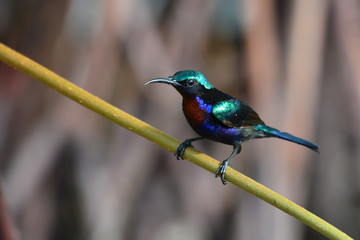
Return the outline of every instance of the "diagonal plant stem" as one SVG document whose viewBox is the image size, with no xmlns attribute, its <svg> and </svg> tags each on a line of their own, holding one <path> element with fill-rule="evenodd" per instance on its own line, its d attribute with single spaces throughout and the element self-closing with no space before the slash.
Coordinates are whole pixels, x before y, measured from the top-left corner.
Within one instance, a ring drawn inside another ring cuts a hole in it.
<svg viewBox="0 0 360 240">
<path fill-rule="evenodd" d="M 174 153 L 180 142 L 163 132 L 130 115 L 80 88 L 46 68 L 19 53 L 0 43 L 0 60 L 20 71 L 21 71 L 61 93 L 93 111 L 125 128 Z M 229 167 L 226 173 L 226 180 L 287 213 L 330 239 L 353 239 L 322 219 L 284 197 Z M 209 171 L 215 174 L 220 164 L 218 161 L 192 148 L 187 148 L 184 154 L 184 158 Z"/>
</svg>

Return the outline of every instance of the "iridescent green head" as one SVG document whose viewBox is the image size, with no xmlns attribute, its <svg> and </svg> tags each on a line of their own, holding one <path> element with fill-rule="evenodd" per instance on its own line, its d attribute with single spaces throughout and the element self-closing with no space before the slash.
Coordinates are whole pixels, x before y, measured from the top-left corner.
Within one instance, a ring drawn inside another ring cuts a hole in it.
<svg viewBox="0 0 360 240">
<path fill-rule="evenodd" d="M 199 72 L 192 70 L 187 70 L 183 71 L 180 71 L 176 73 L 172 76 L 172 79 L 178 82 L 186 81 L 190 79 L 192 79 L 196 81 L 204 87 L 204 88 L 209 89 L 213 88 L 213 86 L 209 83 L 207 81 L 203 74 Z"/>
<path fill-rule="evenodd" d="M 180 71 L 174 74 L 174 75 L 167 78 L 159 78 L 148 81 L 146 84 L 153 83 L 162 83 L 169 84 L 175 87 L 182 95 L 199 96 L 203 94 L 206 90 L 210 90 L 214 87 L 209 83 L 207 81 L 203 74 L 199 72 L 192 70 L 186 70 L 184 71 Z"/>
</svg>

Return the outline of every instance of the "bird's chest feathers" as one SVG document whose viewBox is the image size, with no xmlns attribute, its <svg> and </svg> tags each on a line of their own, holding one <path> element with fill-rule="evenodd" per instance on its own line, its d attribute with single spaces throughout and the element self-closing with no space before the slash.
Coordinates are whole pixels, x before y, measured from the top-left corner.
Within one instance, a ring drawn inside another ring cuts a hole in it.
<svg viewBox="0 0 360 240">
<path fill-rule="evenodd" d="M 183 111 L 188 121 L 191 125 L 198 125 L 204 123 L 208 115 L 209 114 L 210 114 L 212 110 L 212 106 L 210 104 L 206 104 L 201 98 L 197 97 L 193 98 L 184 98 L 183 101 Z"/>
</svg>

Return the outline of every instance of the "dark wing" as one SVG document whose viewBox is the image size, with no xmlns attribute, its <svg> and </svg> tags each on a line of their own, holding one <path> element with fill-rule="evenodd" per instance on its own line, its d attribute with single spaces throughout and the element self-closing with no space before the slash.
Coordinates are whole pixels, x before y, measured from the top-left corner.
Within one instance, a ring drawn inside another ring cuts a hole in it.
<svg viewBox="0 0 360 240">
<path fill-rule="evenodd" d="M 259 124 L 264 124 L 258 115 L 253 109 L 243 102 L 234 98 L 222 101 L 221 101 L 213 105 L 212 112 L 217 119 L 225 125 L 230 127 L 253 126 Z"/>
</svg>

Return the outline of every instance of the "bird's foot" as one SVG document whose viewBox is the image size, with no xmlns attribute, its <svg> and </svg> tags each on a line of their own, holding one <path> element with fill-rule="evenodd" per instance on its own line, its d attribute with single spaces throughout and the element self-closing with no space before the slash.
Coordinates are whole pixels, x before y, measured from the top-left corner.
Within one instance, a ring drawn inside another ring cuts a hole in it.
<svg viewBox="0 0 360 240">
<path fill-rule="evenodd" d="M 216 172 L 215 177 L 217 178 L 219 175 L 221 178 L 221 180 L 224 185 L 228 184 L 227 183 L 226 179 L 225 178 L 225 173 L 228 166 L 232 167 L 231 166 L 229 162 L 231 161 L 228 159 L 227 159 L 223 161 Z"/>
<path fill-rule="evenodd" d="M 194 146 L 190 143 L 194 140 L 193 139 L 189 139 L 187 140 L 186 140 L 182 143 L 181 143 L 177 149 L 174 154 L 175 157 L 176 155 L 177 160 L 183 160 L 183 155 L 187 147 L 192 147 Z"/>
</svg>

